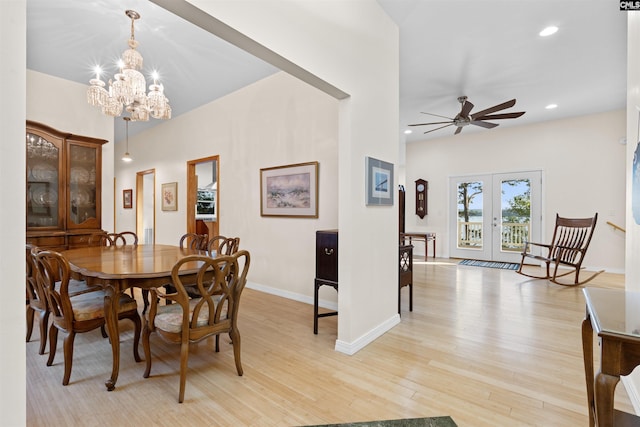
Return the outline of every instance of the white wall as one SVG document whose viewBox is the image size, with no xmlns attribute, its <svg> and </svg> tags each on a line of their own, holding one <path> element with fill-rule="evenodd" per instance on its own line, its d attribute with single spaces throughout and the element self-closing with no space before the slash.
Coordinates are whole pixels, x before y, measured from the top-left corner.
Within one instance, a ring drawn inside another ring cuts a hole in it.
<svg viewBox="0 0 640 427">
<path fill-rule="evenodd" d="M 626 147 L 618 142 L 625 134 L 625 111 L 616 111 L 525 126 L 495 129 L 407 144 L 407 208 L 406 231 L 436 231 L 438 256 L 449 256 L 448 208 L 449 204 L 449 177 L 460 175 L 511 172 L 523 170 L 543 170 L 543 227 L 542 240 L 550 238 L 553 230 L 556 213 L 568 217 L 586 217 L 599 212 L 598 224 L 584 265 L 590 269 L 603 268 L 611 272 L 624 273 L 625 234 L 605 224 L 607 220 L 623 227 L 626 221 L 625 194 L 625 165 Z M 422 220 L 412 212 L 415 195 L 413 183 L 418 177 L 429 181 L 429 214 Z M 416 253 L 424 253 L 424 247 L 417 244 Z"/>
<path fill-rule="evenodd" d="M 632 168 L 635 152 L 640 144 L 639 124 L 640 114 L 640 55 L 640 12 L 628 12 L 627 65 L 627 123 L 626 182 L 627 186 L 626 197 L 626 209 L 627 213 L 626 230 L 627 239 L 626 250 L 626 290 L 640 292 L 640 264 L 638 260 L 640 256 L 640 226 L 634 218 L 632 211 L 632 195 L 633 185 L 640 186 L 640 177 L 634 176 Z M 621 378 L 633 403 L 636 414 L 640 414 L 640 372 L 637 368 L 631 376 Z"/>
<path fill-rule="evenodd" d="M 241 247 L 250 251 L 252 262 L 249 278 L 250 286 L 309 303 L 313 303 L 313 281 L 315 273 L 315 230 L 337 228 L 338 224 L 338 101 L 281 71 L 223 98 L 129 138 L 129 151 L 134 160 L 130 163 L 116 161 L 117 194 L 128 188 L 135 188 L 136 172 L 153 168 L 156 172 L 156 243 L 175 244 L 186 231 L 186 165 L 189 160 L 219 155 L 219 170 L 218 195 L 220 200 L 219 223 L 221 235 L 241 236 Z M 319 161 L 319 218 L 281 218 L 260 216 L 260 168 L 311 161 Z M 178 181 L 178 211 L 162 211 L 160 200 L 161 183 Z M 135 229 L 135 209 L 122 209 L 122 203 L 117 203 L 117 229 Z M 332 288 L 321 296 L 335 305 L 336 293 Z M 117 142 L 118 150 L 122 151 L 123 143 Z"/>
<path fill-rule="evenodd" d="M 0 247 L 0 286 L 2 290 L 4 303 L 0 313 L 1 336 L 0 353 L 0 419 L 3 425 L 12 426 L 26 425 L 26 389 L 25 326 L 24 295 L 25 253 L 21 250 L 25 242 L 25 186 L 24 182 L 26 157 L 25 142 L 26 99 L 24 93 L 26 85 L 26 0 L 0 1 L 0 114 L 0 207 L 0 233 L 2 240 Z"/>
</svg>

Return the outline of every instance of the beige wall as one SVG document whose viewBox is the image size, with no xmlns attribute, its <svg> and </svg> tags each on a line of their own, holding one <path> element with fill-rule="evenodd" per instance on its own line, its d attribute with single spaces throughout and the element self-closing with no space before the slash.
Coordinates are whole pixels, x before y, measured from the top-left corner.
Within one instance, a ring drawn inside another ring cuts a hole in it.
<svg viewBox="0 0 640 427">
<path fill-rule="evenodd" d="M 180 236 L 186 232 L 186 161 L 220 155 L 218 188 L 220 203 L 220 234 L 241 237 L 241 246 L 251 252 L 252 260 L 248 286 L 309 303 L 313 303 L 313 282 L 315 271 L 315 230 L 338 228 L 338 101 L 281 71 L 223 98 L 129 138 L 129 152 L 135 161 L 127 163 L 116 160 L 117 194 L 127 188 L 135 188 L 136 171 L 156 168 L 156 243 L 176 244 Z M 319 161 L 319 218 L 277 218 L 260 216 L 260 168 Z M 160 207 L 160 185 L 166 182 L 178 182 L 178 211 L 163 212 Z M 116 222 L 119 230 L 135 229 L 135 209 L 124 209 L 118 197 Z M 325 289 L 321 297 L 336 306 L 337 296 L 333 289 Z M 118 142 L 117 160 L 123 150 L 123 144 Z"/>
<path fill-rule="evenodd" d="M 407 144 L 406 170 L 408 211 L 406 229 L 412 231 L 434 231 L 438 233 L 438 256 L 449 256 L 449 177 L 461 175 L 541 170 L 543 174 L 542 194 L 543 238 L 551 238 L 556 213 L 569 217 L 581 217 L 599 213 L 598 225 L 584 264 L 589 268 L 603 268 L 611 272 L 624 272 L 625 235 L 605 224 L 607 220 L 624 227 L 626 217 L 625 196 L 625 146 L 618 142 L 625 134 L 625 111 L 616 111 L 525 126 L 500 128 Z M 429 214 L 422 220 L 413 213 L 414 188 L 412 184 L 418 177 L 429 181 Z M 423 247 L 418 246 L 415 251 L 423 253 Z"/>
</svg>

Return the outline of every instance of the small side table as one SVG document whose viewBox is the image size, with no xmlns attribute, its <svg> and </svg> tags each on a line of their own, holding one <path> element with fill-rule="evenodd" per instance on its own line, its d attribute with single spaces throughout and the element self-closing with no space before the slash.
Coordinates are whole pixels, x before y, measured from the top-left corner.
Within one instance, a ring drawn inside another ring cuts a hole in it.
<svg viewBox="0 0 640 427">
<path fill-rule="evenodd" d="M 426 262 L 428 258 L 428 242 L 432 241 L 433 247 L 433 258 L 437 257 L 436 256 L 436 232 L 421 232 L 423 233 L 415 232 L 407 232 L 403 233 L 400 233 L 401 244 L 404 245 L 406 244 L 406 239 L 408 239 L 408 244 L 411 245 L 413 240 L 424 241 L 425 245 L 425 256 L 424 258 Z"/>
<path fill-rule="evenodd" d="M 583 292 L 586 300 L 586 316 L 582 323 L 582 340 L 589 413 L 589 427 L 611 427 L 615 425 L 640 425 L 640 418 L 624 412 L 614 410 L 614 392 L 620 376 L 628 375 L 640 362 L 640 293 L 620 290 L 593 288 L 584 288 Z M 593 334 L 594 330 L 600 339 L 601 363 L 600 370 L 594 377 L 593 354 Z"/>
</svg>

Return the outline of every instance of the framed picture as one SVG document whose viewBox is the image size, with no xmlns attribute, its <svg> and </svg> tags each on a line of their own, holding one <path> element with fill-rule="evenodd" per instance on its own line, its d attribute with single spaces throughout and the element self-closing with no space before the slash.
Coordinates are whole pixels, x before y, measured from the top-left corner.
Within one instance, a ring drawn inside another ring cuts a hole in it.
<svg viewBox="0 0 640 427">
<path fill-rule="evenodd" d="M 162 184 L 161 189 L 161 193 L 162 201 L 161 205 L 163 211 L 177 211 L 177 182 L 173 182 L 169 183 Z"/>
<path fill-rule="evenodd" d="M 318 161 L 260 169 L 261 211 L 261 216 L 303 217 L 318 218 Z"/>
<path fill-rule="evenodd" d="M 366 206 L 377 205 L 393 205 L 394 197 L 393 164 L 369 157 L 365 157 L 366 183 Z"/>
<path fill-rule="evenodd" d="M 126 189 L 124 190 L 123 191 L 123 208 L 128 209 L 132 208 L 132 189 Z"/>
</svg>

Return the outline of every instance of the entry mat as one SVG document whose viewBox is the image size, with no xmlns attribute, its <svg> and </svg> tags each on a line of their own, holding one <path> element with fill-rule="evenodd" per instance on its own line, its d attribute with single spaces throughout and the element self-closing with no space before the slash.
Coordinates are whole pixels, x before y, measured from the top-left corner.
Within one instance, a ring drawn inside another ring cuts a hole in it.
<svg viewBox="0 0 640 427">
<path fill-rule="evenodd" d="M 513 270 L 517 270 L 519 268 L 519 264 L 517 263 L 496 262 L 490 261 L 482 261 L 466 259 L 459 262 L 460 265 L 465 265 L 481 267 L 494 268 Z"/>
<path fill-rule="evenodd" d="M 440 417 L 416 418 L 408 419 L 386 420 L 338 424 L 331 424 L 312 426 L 307 427 L 457 427 L 454 421 L 448 416 L 442 416 Z"/>
</svg>

